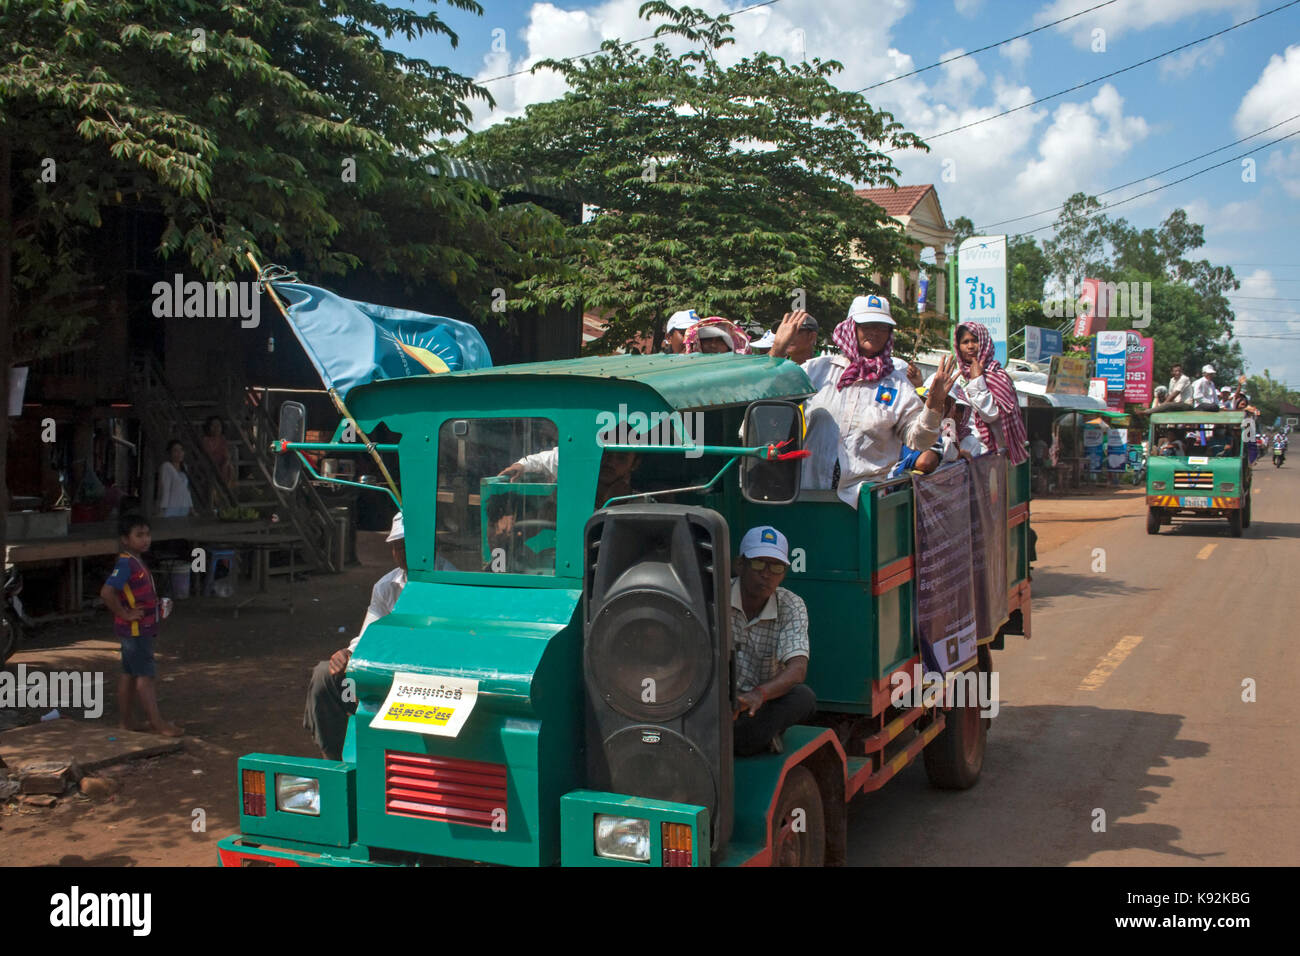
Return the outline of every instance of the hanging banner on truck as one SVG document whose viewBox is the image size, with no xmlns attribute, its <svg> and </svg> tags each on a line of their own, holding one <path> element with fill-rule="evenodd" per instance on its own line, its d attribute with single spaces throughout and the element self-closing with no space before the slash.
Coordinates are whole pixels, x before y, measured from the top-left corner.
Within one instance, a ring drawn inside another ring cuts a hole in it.
<svg viewBox="0 0 1300 956">
<path fill-rule="evenodd" d="M 456 738 L 474 708 L 478 690 L 478 680 L 437 675 L 396 672 L 386 699 L 370 724 L 370 728 L 395 730 Z"/>
<path fill-rule="evenodd" d="M 913 484 L 916 506 L 917 627 L 925 670 L 943 673 L 959 670 L 976 655 L 976 610 L 974 590 L 970 471 L 964 464 L 942 468 L 929 475 L 915 477 Z"/>
<path fill-rule="evenodd" d="M 970 492 L 970 510 L 972 533 L 972 568 L 977 634 L 978 640 L 993 636 L 1007 618 L 1008 570 L 1007 565 L 1008 479 L 1007 458 L 1005 452 L 975 457 L 967 463 L 971 471 Z"/>
</svg>

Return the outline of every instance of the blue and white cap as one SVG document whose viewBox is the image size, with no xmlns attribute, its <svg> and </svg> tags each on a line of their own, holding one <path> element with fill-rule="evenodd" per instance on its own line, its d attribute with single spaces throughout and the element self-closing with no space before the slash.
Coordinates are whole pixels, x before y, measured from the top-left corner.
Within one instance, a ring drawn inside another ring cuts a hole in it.
<svg viewBox="0 0 1300 956">
<path fill-rule="evenodd" d="M 785 536 L 772 526 L 758 526 L 748 530 L 742 539 L 739 552 L 741 557 L 756 558 L 768 557 L 789 565 L 788 542 Z"/>
<path fill-rule="evenodd" d="M 676 312 L 669 318 L 666 328 L 666 333 L 671 333 L 678 330 L 684 331 L 690 328 L 700 320 L 698 315 L 694 309 L 688 309 Z"/>
<path fill-rule="evenodd" d="M 891 311 L 888 299 L 878 295 L 859 296 L 854 299 L 848 311 L 848 317 L 859 324 L 872 323 L 879 323 L 891 326 L 896 326 L 896 322 L 892 318 Z"/>
</svg>

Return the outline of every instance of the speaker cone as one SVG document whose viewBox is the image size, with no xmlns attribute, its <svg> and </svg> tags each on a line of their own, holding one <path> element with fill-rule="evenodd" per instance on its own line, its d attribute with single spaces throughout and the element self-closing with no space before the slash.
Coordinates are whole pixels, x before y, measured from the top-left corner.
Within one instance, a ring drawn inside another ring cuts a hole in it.
<svg viewBox="0 0 1300 956">
<path fill-rule="evenodd" d="M 669 729 L 651 726 L 632 726 L 621 729 L 604 741 L 604 749 L 610 771 L 612 790 L 618 793 L 628 793 L 652 799 L 705 806 L 712 816 L 716 811 L 718 803 L 715 780 L 708 759 L 684 737 Z"/>
</svg>

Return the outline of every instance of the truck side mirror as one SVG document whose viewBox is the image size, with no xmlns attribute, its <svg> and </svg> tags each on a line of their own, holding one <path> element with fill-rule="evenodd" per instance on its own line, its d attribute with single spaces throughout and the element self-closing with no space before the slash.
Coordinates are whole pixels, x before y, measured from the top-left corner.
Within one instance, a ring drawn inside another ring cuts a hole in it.
<svg viewBox="0 0 1300 956">
<path fill-rule="evenodd" d="M 286 401 L 280 406 L 278 437 L 281 441 L 296 442 L 303 442 L 305 434 L 305 408 L 300 402 Z M 288 451 L 276 455 L 272 483 L 277 489 L 288 492 L 294 491 L 301 477 L 302 464 L 296 452 Z"/>
<path fill-rule="evenodd" d="M 745 446 L 781 445 L 781 453 L 801 451 L 805 433 L 803 409 L 799 404 L 781 401 L 760 401 L 751 404 L 746 411 L 742 432 L 742 441 Z M 799 492 L 802 472 L 802 460 L 798 458 L 777 461 L 746 457 L 740 461 L 740 483 L 743 496 L 751 502 L 781 504 L 792 502 Z"/>
</svg>

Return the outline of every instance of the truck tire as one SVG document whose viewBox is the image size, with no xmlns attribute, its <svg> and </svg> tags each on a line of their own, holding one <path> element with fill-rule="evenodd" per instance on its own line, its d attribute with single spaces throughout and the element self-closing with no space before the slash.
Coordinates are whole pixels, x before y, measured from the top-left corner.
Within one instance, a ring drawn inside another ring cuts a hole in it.
<svg viewBox="0 0 1300 956">
<path fill-rule="evenodd" d="M 821 794 L 814 776 L 805 766 L 797 766 L 790 769 L 782 786 L 772 821 L 772 865 L 782 867 L 821 867 L 825 865 L 825 820 Z"/>
<path fill-rule="evenodd" d="M 1146 530 L 1149 535 L 1158 534 L 1161 524 L 1161 517 L 1157 509 L 1149 507 L 1146 522 Z"/>
<path fill-rule="evenodd" d="M 946 712 L 946 724 L 944 730 L 922 751 L 927 775 L 932 785 L 941 789 L 958 790 L 971 788 L 979 779 L 985 752 L 989 722 L 980 717 L 980 705 L 976 701 L 973 706 L 955 707 Z"/>
<path fill-rule="evenodd" d="M 1246 495 L 1245 502 L 1242 514 L 1242 528 L 1249 528 L 1251 521 L 1251 497 L 1248 490 Z"/>
<path fill-rule="evenodd" d="M 1242 537 L 1243 525 L 1243 515 L 1241 509 L 1233 509 L 1228 516 L 1230 535 L 1235 538 Z"/>
</svg>

